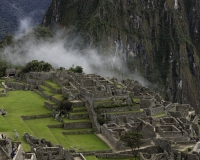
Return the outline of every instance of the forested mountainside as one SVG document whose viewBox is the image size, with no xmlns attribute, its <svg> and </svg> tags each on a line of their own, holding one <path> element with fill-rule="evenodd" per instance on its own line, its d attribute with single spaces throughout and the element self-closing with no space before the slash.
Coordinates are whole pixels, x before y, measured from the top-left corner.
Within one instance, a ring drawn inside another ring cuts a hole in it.
<svg viewBox="0 0 200 160">
<path fill-rule="evenodd" d="M 51 2 L 51 0 L 41 0 L 43 1 L 37 0 L 1 0 L 0 3 L 0 39 L 6 35 L 6 34 L 10 33 L 12 34 L 16 32 L 18 28 L 20 23 L 20 19 L 27 18 L 31 18 L 32 20 L 33 25 L 35 25 L 41 22 L 43 16 L 46 10 L 50 4 Z"/>
<path fill-rule="evenodd" d="M 58 24 L 63 28 L 67 28 L 73 26 L 73 32 L 81 34 L 87 41 L 89 46 L 97 48 L 100 54 L 110 54 L 114 56 L 119 56 L 124 61 L 124 65 L 121 69 L 123 73 L 127 67 L 132 72 L 136 70 L 153 83 L 158 85 L 160 91 L 166 100 L 170 100 L 174 102 L 189 103 L 193 105 L 196 109 L 199 105 L 200 87 L 199 61 L 200 49 L 199 40 L 200 42 L 200 0 L 53 0 L 42 22 L 43 25 L 51 28 L 54 24 Z"/>
</svg>

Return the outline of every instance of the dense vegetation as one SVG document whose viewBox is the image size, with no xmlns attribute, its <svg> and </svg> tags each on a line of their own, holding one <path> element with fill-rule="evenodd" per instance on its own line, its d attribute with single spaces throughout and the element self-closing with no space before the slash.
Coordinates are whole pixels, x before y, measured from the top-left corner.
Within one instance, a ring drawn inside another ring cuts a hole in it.
<svg viewBox="0 0 200 160">
<path fill-rule="evenodd" d="M 54 67 L 50 66 L 52 65 L 48 63 L 43 61 L 33 60 L 31 62 L 27 63 L 25 67 L 23 67 L 22 72 L 25 73 L 32 71 L 40 72 L 43 71 L 49 71 Z"/>
<path fill-rule="evenodd" d="M 52 0 L 41 0 L 43 1 L 37 0 L 33 0 L 35 1 L 29 0 L 4 0 L 0 1 L 0 24 L 0 39 L 2 39 L 5 35 L 9 33 L 14 34 L 17 30 L 19 26 L 19 20 L 27 17 L 31 17 L 32 19 L 32 24 L 35 25 L 41 22 L 43 16 L 51 1 Z"/>
</svg>

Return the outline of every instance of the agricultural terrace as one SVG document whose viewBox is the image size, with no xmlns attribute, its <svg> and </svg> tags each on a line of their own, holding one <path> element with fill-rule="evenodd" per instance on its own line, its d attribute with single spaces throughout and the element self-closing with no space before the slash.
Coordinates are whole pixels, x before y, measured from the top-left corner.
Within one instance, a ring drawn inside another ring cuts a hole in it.
<svg viewBox="0 0 200 160">
<path fill-rule="evenodd" d="M 44 106 L 44 101 L 48 101 L 33 91 L 21 91 L 17 90 L 15 91 L 11 91 L 7 92 L 7 97 L 0 97 L 0 108 L 5 109 L 7 113 L 6 116 L 0 116 L 0 133 L 6 134 L 6 135 L 14 140 L 14 136 L 18 131 L 20 137 L 15 140 L 21 141 L 23 147 L 25 151 L 30 151 L 30 146 L 26 143 L 24 137 L 23 139 L 24 132 L 28 132 L 30 134 L 39 138 L 44 138 L 49 141 L 51 141 L 54 145 L 61 144 L 65 149 L 73 148 L 79 150 L 85 151 L 98 150 L 106 150 L 110 148 L 103 142 L 91 131 L 90 134 L 86 134 L 72 135 L 62 134 L 62 132 L 72 132 L 75 130 L 66 130 L 63 128 L 49 128 L 48 125 L 58 125 L 63 123 L 55 120 L 54 121 L 54 117 L 50 117 L 37 119 L 23 120 L 20 116 L 30 116 L 48 114 L 52 112 Z M 90 128 L 85 130 L 94 131 Z M 64 120 L 70 122 L 69 118 Z M 84 130 L 83 128 L 79 131 Z"/>
</svg>

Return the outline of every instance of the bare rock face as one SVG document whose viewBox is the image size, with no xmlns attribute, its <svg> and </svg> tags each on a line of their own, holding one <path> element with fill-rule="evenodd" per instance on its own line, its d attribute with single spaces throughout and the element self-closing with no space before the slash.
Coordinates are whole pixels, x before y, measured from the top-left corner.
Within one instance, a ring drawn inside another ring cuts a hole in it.
<svg viewBox="0 0 200 160">
<path fill-rule="evenodd" d="M 52 3 L 43 19 L 43 25 L 50 27 L 58 23 L 62 28 L 73 27 L 72 32 L 81 34 L 87 41 L 89 46 L 97 48 L 100 54 L 110 54 L 121 58 L 125 62 L 121 69 L 122 73 L 127 68 L 132 71 L 138 70 L 142 75 L 153 83 L 157 84 L 160 92 L 166 100 L 170 100 L 174 102 L 189 103 L 197 109 L 199 102 L 199 94 L 200 85 L 199 81 L 200 75 L 199 76 L 200 30 L 199 15 L 200 0 L 147 0 L 149 1 L 141 0 L 71 0 L 67 1 L 61 0 L 53 0 Z"/>
</svg>

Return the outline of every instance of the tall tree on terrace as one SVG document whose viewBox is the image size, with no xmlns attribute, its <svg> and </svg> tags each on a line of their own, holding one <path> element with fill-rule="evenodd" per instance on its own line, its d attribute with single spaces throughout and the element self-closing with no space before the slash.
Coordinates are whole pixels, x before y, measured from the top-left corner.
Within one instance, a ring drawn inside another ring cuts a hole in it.
<svg viewBox="0 0 200 160">
<path fill-rule="evenodd" d="M 136 149 L 139 149 L 142 143 L 142 139 L 143 137 L 140 133 L 136 132 L 127 132 L 129 133 L 125 133 L 125 134 L 120 136 L 120 140 L 121 140 L 126 143 L 124 144 L 128 147 L 130 147 L 135 158 L 137 157 L 137 153 Z"/>
</svg>

